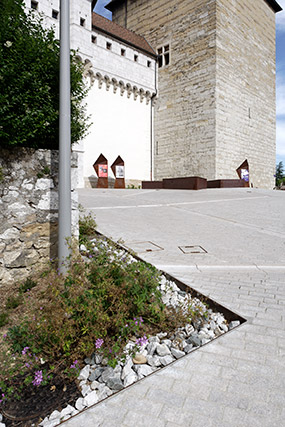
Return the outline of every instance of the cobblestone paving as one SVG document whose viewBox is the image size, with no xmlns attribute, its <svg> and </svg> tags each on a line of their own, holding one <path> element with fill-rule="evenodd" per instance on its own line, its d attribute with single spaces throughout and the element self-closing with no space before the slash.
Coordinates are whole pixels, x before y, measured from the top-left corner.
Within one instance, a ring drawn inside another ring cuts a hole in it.
<svg viewBox="0 0 285 427">
<path fill-rule="evenodd" d="M 149 253 L 140 255 L 199 291 L 245 317 L 247 322 L 231 332 L 105 401 L 87 410 L 65 423 L 68 427 L 109 426 L 159 426 L 280 427 L 285 426 L 285 272 L 284 264 L 285 256 L 285 194 L 266 191 L 247 193 L 239 191 L 221 192 L 180 192 L 156 193 L 156 204 L 164 204 L 162 216 L 156 217 L 159 207 L 115 209 L 119 204 L 131 199 L 146 198 L 142 204 L 155 204 L 147 198 L 152 194 L 125 192 L 111 200 L 111 192 L 96 192 L 95 210 L 99 230 L 114 237 L 132 241 L 152 241 L 162 245 L 164 251 Z M 193 236 L 203 232 L 203 237 L 195 242 L 202 242 L 211 252 L 197 260 L 197 254 L 187 258 L 177 248 L 178 244 L 188 244 L 194 242 Z M 89 208 L 93 206 L 86 192 L 81 192 L 81 203 Z M 224 226 L 224 232 L 217 238 L 217 222 Z M 153 221 L 157 226 L 155 231 L 147 218 L 152 210 Z M 185 203 L 185 196 L 190 199 L 182 210 L 177 207 L 177 203 Z M 179 210 L 180 217 L 173 222 L 173 210 Z M 197 218 L 203 216 L 204 223 L 197 224 Z M 243 199 L 248 197 L 245 210 Z M 168 205 L 176 202 L 175 207 Z M 122 217 L 122 209 L 126 216 Z M 196 206 L 193 214 L 194 201 Z"/>
</svg>

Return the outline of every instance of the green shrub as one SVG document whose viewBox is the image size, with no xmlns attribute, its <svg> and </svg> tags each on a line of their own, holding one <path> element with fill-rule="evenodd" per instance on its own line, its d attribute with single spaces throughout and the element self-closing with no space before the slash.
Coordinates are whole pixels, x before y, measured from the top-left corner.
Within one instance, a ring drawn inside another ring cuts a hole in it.
<svg viewBox="0 0 285 427">
<path fill-rule="evenodd" d="M 37 282 L 31 279 L 32 278 L 27 278 L 24 283 L 20 285 L 19 289 L 19 293 L 22 294 L 28 291 L 37 286 Z"/>
<path fill-rule="evenodd" d="M 8 323 L 9 319 L 8 313 L 4 312 L 0 312 L 0 327 L 4 326 Z"/>
<path fill-rule="evenodd" d="M 90 239 L 90 237 L 94 236 L 96 232 L 96 229 L 97 225 L 94 217 L 90 214 L 85 215 L 79 217 L 79 243 L 82 244 L 87 244 Z"/>
<path fill-rule="evenodd" d="M 23 0 L 6 0 L 1 2 L 0 28 L 0 147 L 21 146 L 35 148 L 58 149 L 59 121 L 59 82 L 60 50 L 59 41 L 55 39 L 54 29 L 44 29 L 43 18 L 33 12 L 25 14 Z M 76 60 L 77 53 L 73 51 L 71 55 L 71 143 L 77 142 L 85 136 L 89 127 L 85 113 L 86 108 L 82 103 L 88 91 L 83 80 L 83 65 Z"/>
<path fill-rule="evenodd" d="M 6 308 L 9 309 L 13 309 L 18 307 L 22 302 L 22 300 L 20 296 L 11 296 L 7 298 L 6 304 Z"/>
</svg>

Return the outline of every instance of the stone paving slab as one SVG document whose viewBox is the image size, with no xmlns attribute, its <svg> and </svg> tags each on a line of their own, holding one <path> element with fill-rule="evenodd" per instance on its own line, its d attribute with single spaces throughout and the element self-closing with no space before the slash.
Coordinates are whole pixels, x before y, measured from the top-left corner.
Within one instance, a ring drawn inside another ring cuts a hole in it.
<svg viewBox="0 0 285 427">
<path fill-rule="evenodd" d="M 105 401 L 87 410 L 65 423 L 68 426 L 84 427 L 93 426 L 164 426 L 275 427 L 285 426 L 285 267 L 285 193 L 272 191 L 237 189 L 194 191 L 80 190 L 80 203 L 95 213 L 99 231 L 116 239 L 122 238 L 126 241 L 150 241 L 163 246 L 164 251 L 140 254 L 144 258 L 216 301 L 247 318 L 245 324 Z M 191 244 L 195 242 L 210 249 L 208 256 L 186 255 L 177 249 L 178 244 Z"/>
</svg>

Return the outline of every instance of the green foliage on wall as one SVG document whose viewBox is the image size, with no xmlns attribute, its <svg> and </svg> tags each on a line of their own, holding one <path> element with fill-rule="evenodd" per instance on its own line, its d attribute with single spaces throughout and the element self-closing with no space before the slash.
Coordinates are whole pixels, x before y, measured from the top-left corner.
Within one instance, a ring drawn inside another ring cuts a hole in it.
<svg viewBox="0 0 285 427">
<path fill-rule="evenodd" d="M 59 44 L 52 29 L 43 29 L 42 20 L 35 12 L 25 15 L 23 0 L 0 0 L 1 11 L 0 18 L 0 147 L 21 146 L 36 148 L 57 149 L 59 137 L 59 66 L 60 51 Z M 71 122 L 72 144 L 84 137 L 89 126 L 85 114 L 85 107 L 82 103 L 87 91 L 83 81 L 82 70 L 82 65 L 76 61 L 76 52 L 71 52 Z"/>
</svg>

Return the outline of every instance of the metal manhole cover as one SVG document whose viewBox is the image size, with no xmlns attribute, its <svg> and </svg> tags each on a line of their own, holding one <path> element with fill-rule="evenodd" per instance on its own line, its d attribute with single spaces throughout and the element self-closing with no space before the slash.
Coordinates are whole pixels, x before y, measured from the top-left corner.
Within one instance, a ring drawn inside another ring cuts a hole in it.
<svg viewBox="0 0 285 427">
<path fill-rule="evenodd" d="M 150 252 L 159 251 L 163 250 L 163 248 L 156 244 L 152 242 L 148 241 L 143 241 L 145 242 L 125 242 L 125 246 L 126 246 L 132 250 L 137 253 Z"/>
<path fill-rule="evenodd" d="M 207 252 L 203 247 L 196 245 L 187 245 L 185 246 L 178 246 L 179 249 L 185 254 L 196 254 L 207 253 Z"/>
</svg>

